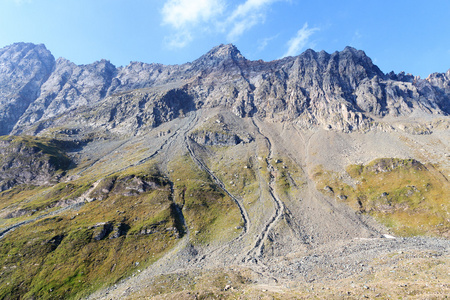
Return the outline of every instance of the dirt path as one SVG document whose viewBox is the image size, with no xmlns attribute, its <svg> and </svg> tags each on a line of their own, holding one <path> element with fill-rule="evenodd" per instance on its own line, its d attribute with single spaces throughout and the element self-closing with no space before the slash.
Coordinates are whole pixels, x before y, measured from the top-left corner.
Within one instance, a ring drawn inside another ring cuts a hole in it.
<svg viewBox="0 0 450 300">
<path fill-rule="evenodd" d="M 266 241 L 269 234 L 272 228 L 278 223 L 284 212 L 284 204 L 277 196 L 275 190 L 275 170 L 271 162 L 273 155 L 272 143 L 268 137 L 262 133 L 261 129 L 256 123 L 254 118 L 252 118 L 253 125 L 255 126 L 259 134 L 264 138 L 267 143 L 269 152 L 268 156 L 266 159 L 267 168 L 270 176 L 268 187 L 269 192 L 270 196 L 273 201 L 275 206 L 275 210 L 272 216 L 266 224 L 263 229 L 259 234 L 252 249 L 248 252 L 247 256 L 249 257 L 255 256 L 260 257 L 263 251 L 264 241 Z"/>
<path fill-rule="evenodd" d="M 56 215 L 70 209 L 75 209 L 83 206 L 86 201 L 90 201 L 88 195 L 96 188 L 100 181 L 96 181 L 98 182 L 93 183 L 91 188 L 82 194 L 82 195 L 75 199 L 73 203 L 60 208 L 60 209 L 44 214 L 38 216 L 34 218 L 16 223 L 5 228 L 0 230 L 0 240 L 8 233 L 24 225 L 31 223 L 49 216 Z"/>
<path fill-rule="evenodd" d="M 8 233 L 22 226 L 33 222 L 44 218 L 50 216 L 59 214 L 65 211 L 70 209 L 74 209 L 80 207 L 85 204 L 83 203 L 85 202 L 76 202 L 76 203 L 69 205 L 57 210 L 35 217 L 35 218 L 16 223 L 0 230 L 0 240 Z"/>
</svg>

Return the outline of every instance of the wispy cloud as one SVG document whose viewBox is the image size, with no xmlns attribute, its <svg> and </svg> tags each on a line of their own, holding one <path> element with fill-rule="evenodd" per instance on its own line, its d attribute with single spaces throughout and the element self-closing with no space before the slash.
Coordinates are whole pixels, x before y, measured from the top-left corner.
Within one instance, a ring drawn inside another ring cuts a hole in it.
<svg viewBox="0 0 450 300">
<path fill-rule="evenodd" d="M 19 5 L 27 3 L 31 3 L 33 1 L 31 0 L 13 0 L 13 2 Z"/>
<path fill-rule="evenodd" d="M 209 31 L 225 34 L 228 41 L 234 42 L 250 29 L 259 24 L 264 23 L 268 8 L 274 3 L 278 1 L 288 1 L 286 0 L 246 0 L 236 5 L 230 0 L 167 0 L 164 5 L 161 12 L 162 16 L 162 24 L 172 27 L 176 33 L 166 37 L 166 44 L 170 47 L 181 48 L 185 46 L 195 38 L 195 33 Z"/>
<path fill-rule="evenodd" d="M 174 49 L 175 48 L 183 48 L 189 44 L 192 40 L 192 36 L 190 32 L 188 31 L 180 31 L 170 36 L 166 36 L 164 41 L 166 45 L 170 48 Z"/>
<path fill-rule="evenodd" d="M 360 47 L 363 36 L 361 32 L 358 30 L 356 30 L 353 35 L 352 39 L 350 43 L 350 46 L 357 47 L 357 48 Z"/>
<path fill-rule="evenodd" d="M 282 57 L 298 55 L 302 49 L 304 49 L 307 44 L 310 43 L 310 38 L 312 34 L 319 30 L 320 29 L 316 27 L 312 28 L 309 28 L 307 23 L 305 23 L 303 27 L 299 30 L 295 36 L 289 40 L 287 44 L 288 48 L 286 52 Z"/>
<path fill-rule="evenodd" d="M 193 40 L 193 33 L 199 25 L 211 23 L 213 19 L 222 13 L 225 7 L 224 0 L 168 0 L 164 5 L 161 12 L 164 25 L 169 25 L 175 29 L 175 33 L 165 38 L 166 45 L 170 48 L 182 48 L 188 45 Z"/>
<path fill-rule="evenodd" d="M 226 20 L 226 25 L 231 28 L 227 36 L 228 40 L 233 41 L 240 37 L 243 33 L 258 24 L 264 23 L 266 14 L 265 10 L 273 3 L 280 0 L 248 0 L 241 4 L 237 6 L 237 7 Z"/>
<path fill-rule="evenodd" d="M 224 2 L 221 0 L 170 0 L 165 3 L 162 10 L 163 23 L 168 24 L 177 29 L 185 29 L 185 27 L 197 24 L 201 22 L 207 22 L 222 12 L 224 8 Z"/>
<path fill-rule="evenodd" d="M 279 35 L 274 35 L 276 36 L 268 37 L 267 37 L 258 41 L 258 51 L 263 51 L 272 40 L 276 39 Z"/>
</svg>

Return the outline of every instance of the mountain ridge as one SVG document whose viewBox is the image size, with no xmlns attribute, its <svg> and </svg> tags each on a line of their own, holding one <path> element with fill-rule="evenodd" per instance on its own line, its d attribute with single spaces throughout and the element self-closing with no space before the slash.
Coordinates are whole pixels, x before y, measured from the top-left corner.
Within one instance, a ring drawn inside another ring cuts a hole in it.
<svg viewBox="0 0 450 300">
<path fill-rule="evenodd" d="M 102 60 L 86 65 L 77 65 L 63 58 L 55 59 L 44 45 L 17 43 L 0 50 L 0 62 L 3 74 L 10 74 L 0 78 L 0 85 L 10 87 L 2 92 L 0 101 L 6 105 L 0 109 L 0 134 L 19 133 L 44 120 L 84 106 L 90 107 L 116 94 L 143 88 L 184 88 L 195 100 L 197 108 L 219 106 L 227 107 L 240 117 L 257 115 L 283 120 L 297 120 L 306 124 L 318 124 L 346 131 L 365 128 L 376 117 L 408 115 L 417 110 L 429 114 L 447 115 L 450 111 L 449 98 L 450 86 L 448 73 L 435 73 L 424 79 L 403 74 L 384 74 L 363 51 L 348 46 L 342 51 L 329 54 L 324 51 L 319 52 L 309 49 L 297 56 L 269 62 L 247 60 L 233 44 L 219 45 L 192 62 L 179 65 L 150 64 L 135 62 L 123 67 L 116 67 L 107 60 Z M 16 69 L 14 65 L 38 68 L 35 77 L 26 76 L 31 71 Z M 13 94 L 19 94 L 22 100 L 14 98 Z"/>
</svg>

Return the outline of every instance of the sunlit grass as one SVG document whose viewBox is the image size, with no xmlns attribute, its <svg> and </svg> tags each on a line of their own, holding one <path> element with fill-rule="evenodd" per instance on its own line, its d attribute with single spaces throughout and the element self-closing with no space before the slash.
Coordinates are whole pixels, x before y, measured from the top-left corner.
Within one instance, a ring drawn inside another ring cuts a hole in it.
<svg viewBox="0 0 450 300">
<path fill-rule="evenodd" d="M 97 187 L 104 195 L 103 199 L 85 203 L 76 210 L 68 210 L 54 216 L 50 216 L 22 226 L 7 234 L 2 239 L 0 245 L 0 298 L 34 297 L 39 299 L 68 298 L 79 298 L 102 286 L 113 283 L 138 269 L 150 265 L 177 242 L 178 234 L 174 229 L 177 222 L 173 209 L 169 182 L 159 175 L 152 166 L 148 165 L 147 174 L 142 166 L 137 175 L 130 176 L 130 170 L 125 174 L 116 174 L 114 182 L 108 186 L 99 184 Z M 6 203 L 23 205 L 24 209 L 40 209 L 46 212 L 56 201 L 75 199 L 93 187 L 91 182 L 76 181 L 71 183 L 62 183 L 49 188 L 41 188 L 24 186 L 22 192 L 19 185 L 14 191 L 0 193 L 0 200 L 6 199 Z M 137 192 L 129 182 L 135 178 L 155 183 L 156 188 L 149 188 Z M 114 231 L 121 227 L 123 232 L 114 238 Z M 106 227 L 104 236 L 93 238 Z M 31 195 L 35 200 L 27 203 L 26 198 Z M 9 199 L 17 195 L 20 199 L 15 202 Z M 99 190 L 93 190 L 93 195 L 99 196 Z"/>
<path fill-rule="evenodd" d="M 224 193 L 212 180 L 208 174 L 197 166 L 187 154 L 170 162 L 169 166 L 171 179 L 174 183 L 175 202 L 181 206 L 188 227 L 191 234 L 191 241 L 205 244 L 213 242 L 221 242 L 229 240 L 237 236 L 241 232 L 236 229 L 242 222 L 238 207 L 229 196 Z"/>
<path fill-rule="evenodd" d="M 450 198 L 449 191 L 450 185 L 443 175 L 431 164 L 424 165 L 417 161 L 409 159 L 408 160 L 385 158 L 387 159 L 378 159 L 366 165 L 352 165 L 347 167 L 347 172 L 356 183 L 354 187 L 344 182 L 342 176 L 335 172 L 326 171 L 319 167 L 315 170 L 314 176 L 318 189 L 329 195 L 346 202 L 356 210 L 370 214 L 393 229 L 395 233 L 406 236 L 427 234 L 435 236 L 449 237 L 450 223 L 448 217 Z"/>
</svg>

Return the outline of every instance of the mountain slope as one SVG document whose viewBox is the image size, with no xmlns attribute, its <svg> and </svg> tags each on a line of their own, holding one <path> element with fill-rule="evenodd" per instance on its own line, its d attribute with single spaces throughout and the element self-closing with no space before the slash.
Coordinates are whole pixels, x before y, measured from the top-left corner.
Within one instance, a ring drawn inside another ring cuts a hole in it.
<svg viewBox="0 0 450 300">
<path fill-rule="evenodd" d="M 363 52 L 349 47 L 331 54 L 309 50 L 298 56 L 270 62 L 249 61 L 232 45 L 219 45 L 193 62 L 171 66 L 134 62 L 118 69 L 105 60 L 81 67 L 61 58 L 55 61 L 43 46 L 17 44 L 2 49 L 2 101 L 4 132 L 13 135 L 0 138 L 0 147 L 0 298 L 78 299 L 193 298 L 256 298 L 267 294 L 280 298 L 308 296 L 319 287 L 333 287 L 320 295 L 338 298 L 369 295 L 408 297 L 412 292 L 422 298 L 438 297 L 448 292 L 446 267 L 450 250 L 448 212 L 450 125 L 448 114 L 449 75 L 435 73 L 425 80 L 402 74 L 383 74 Z M 413 287 L 403 287 L 408 272 L 415 272 L 418 278 Z M 439 288 L 427 288 L 432 273 Z M 28 98 L 13 97 L 27 91 Z"/>
</svg>

